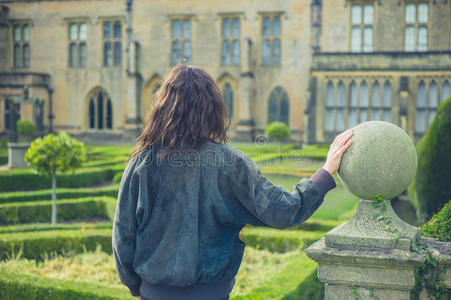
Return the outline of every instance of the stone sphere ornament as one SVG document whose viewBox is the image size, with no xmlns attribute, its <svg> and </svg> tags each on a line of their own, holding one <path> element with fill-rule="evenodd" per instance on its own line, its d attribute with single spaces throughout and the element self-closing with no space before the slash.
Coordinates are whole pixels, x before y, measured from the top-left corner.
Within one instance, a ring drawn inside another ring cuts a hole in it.
<svg viewBox="0 0 451 300">
<path fill-rule="evenodd" d="M 353 128 L 352 144 L 343 155 L 340 167 L 338 171 L 339 177 L 349 191 L 360 198 L 370 200 L 374 198 L 376 194 L 380 194 L 383 199 L 389 200 L 397 196 L 403 192 L 414 178 L 417 168 L 417 155 L 415 147 L 409 136 L 399 127 L 391 123 L 380 121 L 369 121 L 359 124 Z"/>
</svg>

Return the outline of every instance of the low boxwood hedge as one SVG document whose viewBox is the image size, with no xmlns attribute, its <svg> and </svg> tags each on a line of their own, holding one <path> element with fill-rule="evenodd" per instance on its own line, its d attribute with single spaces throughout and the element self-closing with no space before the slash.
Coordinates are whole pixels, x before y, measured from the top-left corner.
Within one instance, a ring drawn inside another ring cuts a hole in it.
<svg viewBox="0 0 451 300">
<path fill-rule="evenodd" d="M 101 218 L 110 220 L 114 217 L 115 202 L 115 198 L 109 197 L 92 197 L 88 198 L 61 200 L 57 200 L 57 218 L 62 221 L 87 219 L 92 218 Z M 22 223 L 45 222 L 51 221 L 52 201 L 34 201 L 32 202 L 8 203 L 0 205 L 0 224 L 15 224 Z"/>
<path fill-rule="evenodd" d="M 85 250 L 90 251 L 94 251 L 99 244 L 102 250 L 108 254 L 112 254 L 112 231 L 109 229 L 80 229 L 78 230 L 60 230 L 17 233 L 2 234 L 0 237 L 0 260 L 7 259 L 13 257 L 24 257 L 30 259 L 35 259 L 42 260 L 47 256 L 52 254 L 75 253 L 79 253 Z"/>
<path fill-rule="evenodd" d="M 314 231 L 318 231 L 327 232 L 338 226 L 347 220 L 331 220 L 313 219 L 311 218 L 296 226 L 285 229 L 286 230 L 295 230 Z"/>
<path fill-rule="evenodd" d="M 112 221 L 105 221 L 92 223 L 87 222 L 75 223 L 58 223 L 53 225 L 49 223 L 35 223 L 14 225 L 4 226 L 0 226 L 0 234 L 13 233 L 17 233 L 37 231 L 68 230 L 73 230 L 78 229 L 82 230 L 97 229 L 112 229 Z"/>
<path fill-rule="evenodd" d="M 5 300 L 14 300 L 18 299 L 35 300 L 88 300 L 104 300 L 127 299 L 134 299 L 126 289 L 121 289 L 97 285 L 81 282 L 77 282 L 39 276 L 32 276 L 2 271 L 0 274 L 0 299 Z"/>
<path fill-rule="evenodd" d="M 127 160 L 127 158 L 125 157 L 114 157 L 110 159 L 95 160 L 89 161 L 83 164 L 83 168 L 87 168 L 106 167 L 110 167 L 114 165 L 118 166 L 122 166 L 122 168 L 125 168 Z"/>
<path fill-rule="evenodd" d="M 0 155 L 0 165 L 4 165 L 8 164 L 8 156 L 2 155 Z"/>
<path fill-rule="evenodd" d="M 57 199 L 69 199 L 87 197 L 103 196 L 107 196 L 117 198 L 118 188 L 119 190 L 119 184 L 107 186 L 92 188 L 57 188 Z M 0 203 L 8 203 L 21 202 L 38 201 L 47 200 L 51 199 L 52 195 L 52 189 L 47 189 L 45 190 L 32 191 L 20 192 L 14 192 L 0 193 Z"/>
<path fill-rule="evenodd" d="M 245 227 L 240 233 L 240 238 L 247 246 L 281 253 L 298 249 L 304 249 L 324 236 L 325 232 L 315 232 L 295 230 L 282 230 L 265 228 Z"/>
<path fill-rule="evenodd" d="M 11 170 L 0 172 L 0 192 L 34 190 L 49 188 L 51 187 L 51 178 L 48 176 L 35 174 L 29 169 Z M 57 175 L 57 186 L 60 187 L 71 187 L 69 188 L 83 187 L 102 183 L 113 180 L 114 174 L 123 169 L 122 166 L 114 166 L 110 168 L 90 168 L 77 170 L 73 173 L 63 174 Z"/>
</svg>

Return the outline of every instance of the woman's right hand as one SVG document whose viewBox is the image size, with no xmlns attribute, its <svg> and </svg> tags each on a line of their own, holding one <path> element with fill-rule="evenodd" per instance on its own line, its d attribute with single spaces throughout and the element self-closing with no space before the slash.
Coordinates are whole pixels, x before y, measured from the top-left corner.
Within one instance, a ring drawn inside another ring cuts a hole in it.
<svg viewBox="0 0 451 300">
<path fill-rule="evenodd" d="M 331 145 L 328 153 L 326 162 L 323 167 L 325 169 L 332 175 L 338 171 L 341 161 L 342 157 L 344 153 L 349 147 L 352 143 L 351 136 L 352 138 L 353 133 L 352 129 L 350 129 L 340 134 L 336 137 Z"/>
</svg>

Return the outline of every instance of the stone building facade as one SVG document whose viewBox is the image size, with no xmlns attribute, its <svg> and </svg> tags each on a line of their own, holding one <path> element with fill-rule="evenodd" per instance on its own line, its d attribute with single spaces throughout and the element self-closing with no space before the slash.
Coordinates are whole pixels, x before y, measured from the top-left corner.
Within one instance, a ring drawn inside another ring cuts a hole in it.
<svg viewBox="0 0 451 300">
<path fill-rule="evenodd" d="M 391 122 L 403 128 L 412 138 L 417 139 L 424 134 L 430 123 L 440 102 L 451 96 L 451 2 L 446 0 L 427 1 L 397 0 L 362 1 L 342 0 L 340 1 L 312 1 L 318 16 L 312 29 L 319 35 L 312 57 L 309 101 L 305 112 L 306 126 L 306 138 L 308 142 L 329 142 L 337 133 L 358 123 L 369 120 L 382 120 Z"/>
<path fill-rule="evenodd" d="M 44 1 L 22 0 L 14 1 L 0 0 L 0 132 L 7 132 L 10 109 L 8 98 L 21 93 L 24 86 L 28 86 L 30 95 L 45 100 L 45 126 L 49 125 L 49 104 L 52 103 L 54 131 L 65 130 L 84 139 L 97 142 L 127 139 L 131 141 L 142 126 L 162 77 L 177 63 L 190 63 L 204 67 L 216 81 L 223 93 L 226 104 L 233 117 L 231 136 L 238 140 L 250 140 L 262 133 L 269 122 L 278 120 L 287 123 L 292 131 L 292 139 L 297 142 L 328 142 L 339 131 L 365 119 L 382 118 L 403 126 L 411 136 L 419 137 L 427 126 L 436 106 L 449 89 L 451 70 L 450 34 L 451 28 L 451 5 L 449 1 L 373 0 L 358 1 L 348 0 L 331 1 L 311 0 L 235 0 L 225 1 L 172 0 L 158 1 L 138 0 Z M 21 118 L 33 119 L 31 108 L 24 105 L 20 109 Z M 415 126 L 422 126 L 416 118 L 417 114 L 425 118 L 424 126 L 417 130 Z"/>
</svg>

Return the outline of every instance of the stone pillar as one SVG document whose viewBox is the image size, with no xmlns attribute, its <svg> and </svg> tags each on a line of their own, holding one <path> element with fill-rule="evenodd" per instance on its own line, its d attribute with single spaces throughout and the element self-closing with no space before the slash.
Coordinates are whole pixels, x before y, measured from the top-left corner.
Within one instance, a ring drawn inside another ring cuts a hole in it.
<svg viewBox="0 0 451 300">
<path fill-rule="evenodd" d="M 311 77 L 308 90 L 309 92 L 309 96 L 308 101 L 306 107 L 304 111 L 304 135 L 303 144 L 306 145 L 312 144 L 316 142 L 316 115 L 315 117 L 316 112 L 317 82 L 317 77 Z"/>
<path fill-rule="evenodd" d="M 410 299 L 410 291 L 415 285 L 414 266 L 422 264 L 425 260 L 420 254 L 410 251 L 410 242 L 418 238 L 418 232 L 416 228 L 402 221 L 394 212 L 388 200 L 383 202 L 387 209 L 384 214 L 384 218 L 390 218 L 390 227 L 399 228 L 399 232 L 406 233 L 407 237 L 394 240 L 394 233 L 384 229 L 386 219 L 377 221 L 379 211 L 373 207 L 373 201 L 361 199 L 355 215 L 348 221 L 327 233 L 325 237 L 306 249 L 306 254 L 318 263 L 318 277 L 325 285 L 325 300 L 355 299 L 357 293 L 363 299 L 375 299 L 374 295 L 381 299 L 406 300 Z"/>
<path fill-rule="evenodd" d="M 236 127 L 236 135 L 235 139 L 241 141 L 253 141 L 255 137 L 254 138 L 254 133 L 255 125 L 252 114 L 252 106 L 254 95 L 254 76 L 252 58 L 252 42 L 250 38 L 246 38 L 245 45 L 246 49 L 244 57 L 245 59 L 243 62 L 243 69 L 240 75 L 239 94 L 240 94 L 239 105 L 239 120 Z"/>
<path fill-rule="evenodd" d="M 126 53 L 127 65 L 126 74 L 127 72 L 126 105 L 124 130 L 134 138 L 138 134 L 142 124 L 140 108 L 141 80 L 139 72 L 139 46 L 138 42 L 133 40 L 133 29 L 132 25 L 133 7 L 133 0 L 126 0 L 127 24 L 127 29 L 126 27 L 127 38 Z"/>
<path fill-rule="evenodd" d="M 1 5 L 0 8 L 0 71 L 4 71 L 8 70 L 11 61 L 10 54 L 12 54 L 10 43 L 10 39 L 9 34 L 10 30 L 9 19 L 9 7 Z"/>
<path fill-rule="evenodd" d="M 311 46 L 313 51 L 318 52 L 321 50 L 321 45 L 320 41 L 321 37 L 322 17 L 322 0 L 313 0 L 311 3 L 311 41 L 310 39 Z"/>
<path fill-rule="evenodd" d="M 390 123 L 377 121 L 369 121 L 354 127 L 353 144 L 344 154 L 338 173 L 345 186 L 354 194 L 365 199 L 360 200 L 355 215 L 348 221 L 328 232 L 323 239 L 318 241 L 305 250 L 306 254 L 318 263 L 318 277 L 325 285 L 325 300 L 361 299 L 410 300 L 411 290 L 416 286 L 415 267 L 425 263 L 425 257 L 417 251 L 412 251 L 419 239 L 419 232 L 416 228 L 402 221 L 392 209 L 390 200 L 382 200 L 395 198 L 407 187 L 415 175 L 417 163 L 415 147 L 410 139 L 402 129 Z M 448 254 L 444 255 L 443 263 L 449 266 L 451 250 L 448 245 Z M 427 299 L 423 294 L 419 299 Z"/>
</svg>

